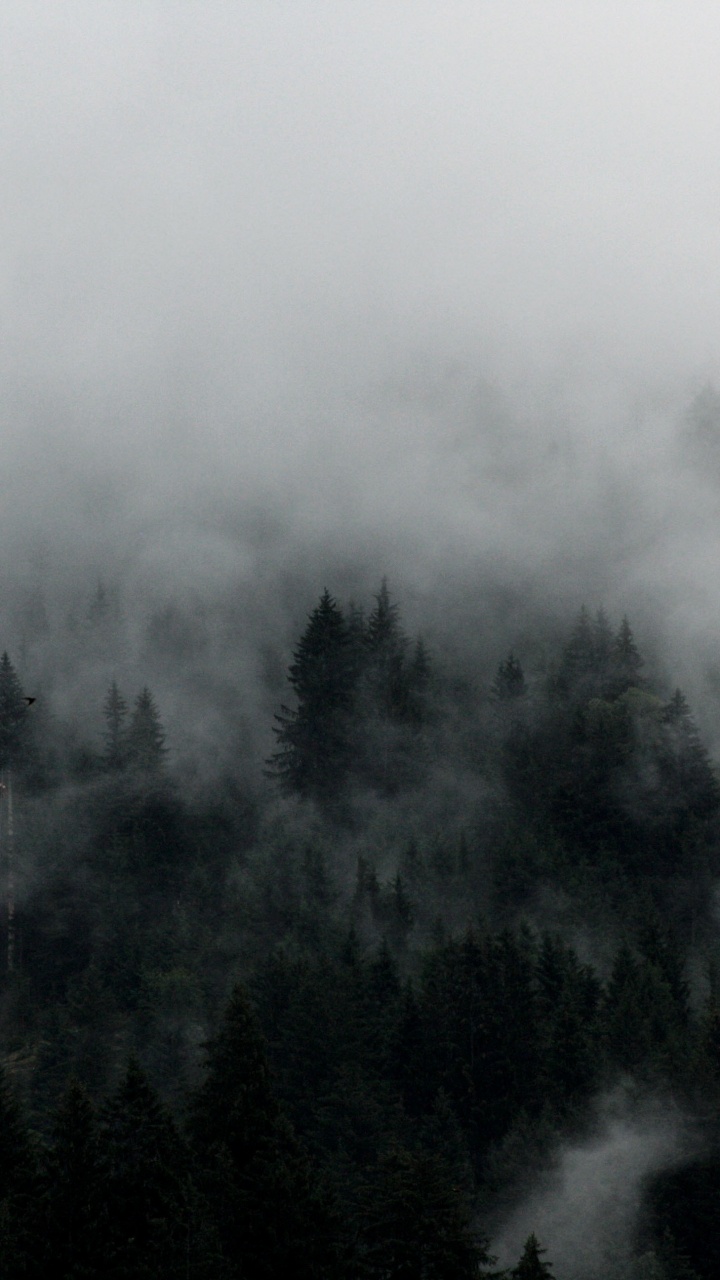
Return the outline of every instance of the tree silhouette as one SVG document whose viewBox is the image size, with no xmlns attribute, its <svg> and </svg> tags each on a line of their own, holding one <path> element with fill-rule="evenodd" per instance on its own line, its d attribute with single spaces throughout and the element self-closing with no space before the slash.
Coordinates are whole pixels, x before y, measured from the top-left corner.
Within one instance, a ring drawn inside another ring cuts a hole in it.
<svg viewBox="0 0 720 1280">
<path fill-rule="evenodd" d="M 337 603 L 326 589 L 309 617 L 308 624 L 295 652 L 287 677 L 297 699 L 295 710 L 282 706 L 274 728 L 279 748 L 268 761 L 268 773 L 278 779 L 283 789 L 308 797 L 323 799 L 335 793 L 346 777 L 352 758 L 351 731 L 351 714 L 357 677 L 357 655 L 351 632 Z"/>
<path fill-rule="evenodd" d="M 162 767 L 167 750 L 164 745 L 166 737 L 161 725 L 159 713 L 149 689 L 145 686 L 136 699 L 127 734 L 127 759 L 132 766 L 141 771 L 151 773 L 159 771 Z"/>
<path fill-rule="evenodd" d="M 127 705 L 114 680 L 108 692 L 103 708 L 103 713 L 107 727 L 104 736 L 105 747 L 103 762 L 106 768 L 113 770 L 121 768 L 127 761 L 128 751 L 126 723 L 128 710 Z"/>
<path fill-rule="evenodd" d="M 512 1280 L 554 1280 L 549 1264 L 541 1259 L 541 1255 L 547 1251 L 541 1248 L 535 1235 L 531 1234 L 527 1239 L 522 1257 L 517 1265 L 510 1274 Z"/>
<path fill-rule="evenodd" d="M 26 734 L 26 719 L 28 711 L 28 704 L 24 696 L 22 686 L 7 652 L 3 652 L 0 658 L 0 769 L 5 769 L 22 763 Z"/>
</svg>

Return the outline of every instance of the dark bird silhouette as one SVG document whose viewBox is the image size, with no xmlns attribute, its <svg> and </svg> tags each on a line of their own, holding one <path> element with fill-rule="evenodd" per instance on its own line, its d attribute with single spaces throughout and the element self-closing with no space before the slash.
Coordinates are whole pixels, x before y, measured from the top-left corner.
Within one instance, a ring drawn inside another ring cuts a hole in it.
<svg viewBox="0 0 720 1280">
<path fill-rule="evenodd" d="M 28 707 L 30 706 L 37 700 L 36 697 L 24 696 L 23 700 L 27 703 Z"/>
</svg>

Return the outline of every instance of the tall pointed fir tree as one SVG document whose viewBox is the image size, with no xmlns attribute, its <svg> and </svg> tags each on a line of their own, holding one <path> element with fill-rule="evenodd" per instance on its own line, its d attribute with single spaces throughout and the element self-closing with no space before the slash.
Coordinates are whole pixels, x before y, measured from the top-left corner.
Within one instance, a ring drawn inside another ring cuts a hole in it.
<svg viewBox="0 0 720 1280">
<path fill-rule="evenodd" d="M 617 697 L 631 688 L 642 688 L 645 683 L 641 674 L 643 659 L 637 647 L 627 616 L 624 616 L 612 644 L 608 667 L 608 691 L 611 697 Z"/>
<path fill-rule="evenodd" d="M 294 709 L 282 706 L 274 727 L 278 748 L 268 762 L 268 773 L 278 779 L 284 790 L 306 797 L 324 800 L 334 796 L 345 780 L 352 761 L 352 712 L 357 676 L 357 646 L 340 608 L 326 588 L 318 604 L 309 616 L 308 624 L 295 651 L 287 676 L 298 703 Z"/>
<path fill-rule="evenodd" d="M 144 773 L 156 773 L 160 771 L 167 753 L 165 745 L 165 736 L 155 702 L 149 689 L 145 686 L 136 699 L 127 734 L 127 757 L 131 766 Z"/>
<path fill-rule="evenodd" d="M 0 1274 L 4 1280 L 14 1280 L 32 1273 L 32 1261 L 35 1253 L 34 1220 L 37 1183 L 36 1155 L 16 1099 L 4 1072 L 0 1068 Z"/>
<path fill-rule="evenodd" d="M 577 617 L 569 638 L 564 647 L 556 682 L 557 691 L 564 697 L 580 698 L 591 696 L 595 692 L 594 685 L 596 651 L 592 620 L 587 608 L 583 605 Z"/>
<path fill-rule="evenodd" d="M 507 659 L 501 662 L 491 685 L 491 695 L 496 702 L 502 703 L 513 702 L 526 694 L 527 688 L 521 663 L 511 652 Z"/>
<path fill-rule="evenodd" d="M 691 822 L 702 823 L 715 813 L 720 805 L 720 787 L 707 750 L 702 742 L 687 701 L 680 689 L 676 689 L 673 696 L 663 709 L 664 732 L 659 761 L 660 774 L 665 805 L 674 812 L 674 825 L 685 830 Z"/>
<path fill-rule="evenodd" d="M 383 578 L 379 591 L 375 597 L 376 603 L 368 618 L 365 634 L 366 662 L 366 680 L 377 710 L 383 716 L 389 719 L 403 719 L 407 713 L 408 690 L 407 649 L 408 642 L 399 620 L 397 605 L 391 602 L 386 578 Z"/>
<path fill-rule="evenodd" d="M 70 1275 L 92 1275 L 102 1272 L 107 1250 L 105 1207 L 101 1190 L 101 1152 L 93 1106 L 87 1091 L 78 1081 L 71 1079 L 55 1112 L 50 1146 L 43 1151 L 39 1198 L 40 1252 L 43 1276 L 48 1280 L 59 1280 Z"/>
<path fill-rule="evenodd" d="M 3 652 L 0 662 L 0 771 L 22 763 L 26 739 L 26 720 L 28 708 L 23 693 L 22 686 L 7 652 Z"/>
<path fill-rule="evenodd" d="M 217 1275 L 217 1271 L 197 1270 L 195 1205 L 190 1173 L 190 1151 L 177 1129 L 171 1115 L 158 1098 L 136 1062 L 131 1060 L 116 1092 L 105 1105 L 99 1119 L 100 1163 L 100 1188 L 107 1218 L 105 1234 L 105 1274 L 114 1277 L 145 1277 L 164 1280 L 186 1275 Z"/>
<path fill-rule="evenodd" d="M 394 1142 L 380 1157 L 371 1179 L 360 1189 L 362 1273 L 376 1280 L 383 1280 L 387 1277 L 421 1277 L 425 1280 L 476 1280 L 491 1275 L 485 1268 L 492 1263 L 484 1241 L 473 1232 L 470 1209 L 462 1188 L 457 1186 L 452 1167 L 440 1156 L 422 1151 L 411 1151 Z"/>
<path fill-rule="evenodd" d="M 422 727 L 429 719 L 429 698 L 433 676 L 431 659 L 427 648 L 422 638 L 418 637 L 415 642 L 412 656 L 407 668 L 408 698 L 408 718 L 415 727 Z"/>
<path fill-rule="evenodd" d="M 297 1280 L 334 1280 L 335 1276 L 353 1273 L 341 1264 L 341 1228 L 329 1199 L 314 1176 L 307 1158 L 280 1109 L 273 1090 L 262 1034 L 245 992 L 239 985 L 233 992 L 219 1032 L 209 1044 L 206 1077 L 191 1100 L 188 1127 L 196 1156 L 200 1187 L 215 1212 L 225 1258 L 244 1280 L 265 1280 L 273 1276 L 292 1276 Z"/>
<path fill-rule="evenodd" d="M 103 765 L 109 770 L 121 769 L 127 761 L 127 740 L 126 723 L 128 710 L 127 705 L 114 680 L 107 695 L 103 708 L 106 730 L 103 736 L 104 742 Z"/>
<path fill-rule="evenodd" d="M 358 754 L 359 773 L 367 784 L 385 794 L 393 794 L 404 786 L 416 784 L 422 775 L 427 755 L 427 742 L 422 732 L 429 722 L 429 696 L 431 680 L 431 667 L 428 652 L 420 639 L 411 652 L 408 638 L 401 624 L 397 605 L 391 601 L 387 581 L 384 577 L 375 599 L 375 606 L 369 615 L 365 632 L 362 671 L 360 680 Z"/>
<path fill-rule="evenodd" d="M 510 1274 L 511 1280 L 554 1280 L 549 1264 L 540 1257 L 547 1251 L 541 1247 L 535 1235 L 531 1234 L 528 1238 L 520 1261 Z"/>
</svg>

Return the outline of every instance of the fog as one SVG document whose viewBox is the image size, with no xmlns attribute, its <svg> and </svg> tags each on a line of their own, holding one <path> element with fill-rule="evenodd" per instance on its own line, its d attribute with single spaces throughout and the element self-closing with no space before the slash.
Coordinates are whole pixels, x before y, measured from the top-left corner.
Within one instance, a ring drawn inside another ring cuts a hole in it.
<svg viewBox="0 0 720 1280">
<path fill-rule="evenodd" d="M 716 57 L 720 20 L 714 6 L 537 3 L 364 4 L 148 3 L 139 8 L 72 2 L 59 6 L 8 3 L 0 16 L 3 131 L 2 291 L 2 584 L 7 602 L 23 583 L 66 598 L 91 591 L 99 577 L 116 585 L 140 635 L 147 611 L 179 596 L 202 609 L 231 596 L 245 618 L 245 651 L 236 660 L 251 719 L 264 704 L 254 676 L 260 634 L 286 654 L 306 610 L 326 583 L 340 595 L 368 593 L 388 573 L 411 623 L 429 630 L 453 618 L 459 635 L 486 632 L 489 647 L 523 643 L 537 615 L 600 605 L 631 613 L 641 639 L 698 701 L 715 653 L 716 480 L 681 450 L 682 424 L 695 394 L 720 375 L 718 354 Z M 715 739 L 713 699 L 702 727 Z"/>
<path fill-rule="evenodd" d="M 697 1150 L 697 1137 L 693 1141 L 676 1108 L 657 1103 L 633 1104 L 619 1092 L 598 1102 L 597 1131 L 591 1138 L 568 1145 L 556 1155 L 553 1171 L 545 1176 L 543 1185 L 523 1203 L 502 1227 L 493 1245 L 500 1265 L 511 1265 L 533 1230 L 544 1245 L 554 1273 L 572 1280 L 591 1280 L 604 1276 L 629 1274 L 631 1246 L 638 1243 L 642 1192 L 651 1175 L 683 1162 L 694 1145 Z"/>
</svg>

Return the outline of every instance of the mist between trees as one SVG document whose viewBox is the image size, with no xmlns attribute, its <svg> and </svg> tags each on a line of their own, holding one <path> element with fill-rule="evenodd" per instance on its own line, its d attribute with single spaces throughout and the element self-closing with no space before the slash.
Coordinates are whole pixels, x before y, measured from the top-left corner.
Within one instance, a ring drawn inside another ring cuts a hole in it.
<svg viewBox="0 0 720 1280">
<path fill-rule="evenodd" d="M 123 655 L 129 633 L 118 598 L 102 584 L 57 630 L 36 594 L 24 618 L 23 666 L 6 653 L 0 659 L 0 764 L 14 803 L 10 834 L 6 791 L 0 810 L 5 881 L 0 1022 L 3 1062 L 0 1248 L 6 1275 L 193 1275 L 422 1276 L 605 1277 L 711 1277 L 718 1267 L 720 1026 L 715 886 L 720 868 L 720 786 L 687 698 L 645 657 L 630 620 L 583 608 L 473 673 L 440 639 L 410 632 L 387 580 L 368 599 L 341 601 L 326 588 L 306 614 L 285 664 L 269 656 L 265 750 L 231 768 L 225 751 L 192 768 L 192 744 L 165 727 L 161 689 L 199 682 L 190 700 L 218 697 L 202 667 L 209 640 L 202 611 L 177 604 L 151 613 L 133 666 Z M 87 663 L 97 690 L 76 721 L 53 708 L 54 691 L 73 662 Z"/>
</svg>

